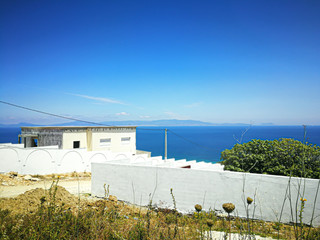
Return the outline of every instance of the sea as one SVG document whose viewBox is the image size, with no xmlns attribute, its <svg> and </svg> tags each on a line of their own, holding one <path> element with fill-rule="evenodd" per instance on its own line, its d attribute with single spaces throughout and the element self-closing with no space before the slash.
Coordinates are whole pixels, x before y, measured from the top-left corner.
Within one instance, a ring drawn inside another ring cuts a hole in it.
<svg viewBox="0 0 320 240">
<path fill-rule="evenodd" d="M 254 139 L 271 140 L 283 138 L 292 138 L 296 140 L 303 141 L 320 146 L 320 126 L 306 126 L 306 138 L 304 140 L 304 130 L 303 126 L 218 126 L 205 126 L 153 127 L 144 126 L 146 127 L 137 127 L 136 142 L 137 149 L 151 152 L 151 156 L 164 156 L 165 152 L 165 129 L 167 129 L 167 154 L 168 158 L 183 159 L 210 162 L 219 162 L 221 153 L 224 149 L 230 149 L 239 142 L 244 143 Z M 0 143 L 17 143 L 20 132 L 20 128 L 0 128 Z"/>
<path fill-rule="evenodd" d="M 304 141 L 304 130 L 303 126 L 253 126 L 249 127 L 245 126 L 201 126 L 197 127 L 167 127 L 168 130 L 167 135 L 167 150 L 168 158 L 183 159 L 210 162 L 216 162 L 220 161 L 221 152 L 226 149 L 231 149 L 235 144 L 247 142 L 253 139 L 271 140 L 283 138 L 292 138 L 300 141 Z M 152 156 L 164 156 L 164 150 L 165 134 L 164 127 L 155 127 L 151 128 L 143 127 L 137 127 L 137 149 L 152 152 Z M 306 136 L 305 141 L 320 146 L 320 126 L 306 126 Z"/>
</svg>

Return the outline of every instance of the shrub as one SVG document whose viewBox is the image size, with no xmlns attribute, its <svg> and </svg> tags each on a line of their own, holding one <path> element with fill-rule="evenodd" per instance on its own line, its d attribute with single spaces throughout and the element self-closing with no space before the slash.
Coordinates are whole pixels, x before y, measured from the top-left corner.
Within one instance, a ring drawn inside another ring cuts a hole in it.
<svg viewBox="0 0 320 240">
<path fill-rule="evenodd" d="M 318 146 L 307 143 L 305 144 L 296 140 L 283 138 L 278 140 L 261 140 L 255 139 L 243 144 L 237 144 L 231 149 L 224 150 L 221 154 L 221 160 L 225 170 L 244 172 L 279 175 L 312 178 L 320 179 L 320 147 Z"/>
</svg>

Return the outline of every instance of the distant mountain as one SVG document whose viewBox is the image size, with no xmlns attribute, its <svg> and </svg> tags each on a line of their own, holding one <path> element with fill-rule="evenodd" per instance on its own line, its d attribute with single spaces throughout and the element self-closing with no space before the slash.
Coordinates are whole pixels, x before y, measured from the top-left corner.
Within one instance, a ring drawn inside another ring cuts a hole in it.
<svg viewBox="0 0 320 240">
<path fill-rule="evenodd" d="M 258 125 L 262 126 L 274 126 L 274 124 L 272 123 L 262 123 Z"/>
<path fill-rule="evenodd" d="M 213 126 L 213 124 L 211 123 L 199 121 L 191 120 L 181 120 L 169 119 L 167 120 L 158 120 L 144 121 L 138 120 L 118 121 L 110 121 L 100 122 L 99 125 L 102 124 L 102 125 L 111 126 Z M 83 125 L 90 126 L 94 126 L 95 124 L 86 123 L 80 122 L 70 122 L 68 123 L 58 124 L 54 126 L 85 126 Z"/>
<path fill-rule="evenodd" d="M 111 125 L 116 125 L 125 126 L 123 125 L 132 126 L 130 125 L 135 126 L 213 126 L 213 124 L 211 123 L 199 121 L 191 120 L 180 120 L 172 119 L 169 119 L 165 120 L 160 120 L 142 121 L 138 120 L 134 121 L 114 121 L 102 122 L 102 124 Z"/>
<path fill-rule="evenodd" d="M 252 124 L 240 123 L 223 123 L 219 124 L 213 124 L 216 126 L 249 126 Z"/>
<path fill-rule="evenodd" d="M 52 124 L 47 126 L 96 126 L 102 124 L 100 123 L 97 124 L 91 123 L 88 122 L 88 123 L 78 121 L 75 121 L 71 122 L 56 124 Z"/>
<path fill-rule="evenodd" d="M 78 121 L 57 124 L 45 125 L 33 124 L 29 123 L 7 124 L 0 124 L 0 127 L 5 128 L 15 128 L 24 126 L 24 127 L 28 126 L 32 127 L 33 126 L 95 126 L 99 125 L 112 126 L 250 126 L 250 124 L 240 123 L 212 123 L 200 121 L 191 120 L 164 119 L 166 120 L 154 120 L 146 121 L 139 120 L 117 121 L 108 121 L 102 122 L 95 124 L 88 122 L 87 123 Z M 274 126 L 274 124 L 270 123 L 264 123 L 257 126 Z"/>
<path fill-rule="evenodd" d="M 28 126 L 32 127 L 33 126 L 40 126 L 42 125 L 27 123 L 19 123 L 15 124 L 0 124 L 0 128 L 18 128 L 22 126 L 26 127 Z"/>
<path fill-rule="evenodd" d="M 183 120 L 170 119 L 166 120 L 162 120 L 144 121 L 135 120 L 123 121 L 111 121 L 101 122 L 97 124 L 89 123 L 88 121 L 88 123 L 77 121 L 70 122 L 57 124 L 52 124 L 49 126 L 93 126 L 97 125 L 116 126 L 213 126 L 214 124 L 206 122 L 191 120 Z M 0 127 L 11 128 L 26 126 L 47 126 L 45 125 L 34 124 L 26 123 L 19 123 L 17 124 L 0 124 Z"/>
</svg>

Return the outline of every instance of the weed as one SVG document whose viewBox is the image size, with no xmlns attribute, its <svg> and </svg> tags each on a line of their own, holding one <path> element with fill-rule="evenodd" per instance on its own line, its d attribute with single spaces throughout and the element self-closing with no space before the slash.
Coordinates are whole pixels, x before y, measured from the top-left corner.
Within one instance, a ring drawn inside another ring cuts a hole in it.
<svg viewBox="0 0 320 240">
<path fill-rule="evenodd" d="M 175 224 L 174 229 L 174 239 L 177 235 L 178 233 L 178 215 L 177 211 L 176 202 L 175 198 L 173 194 L 173 190 L 171 187 L 170 192 L 172 199 L 174 207 Z"/>
<path fill-rule="evenodd" d="M 230 213 L 232 213 L 234 211 L 235 207 L 235 205 L 231 203 L 224 203 L 222 206 L 224 210 L 228 213 L 229 229 L 229 237 L 231 240 L 231 222 Z"/>
<path fill-rule="evenodd" d="M 103 185 L 104 189 L 104 198 L 107 199 L 109 198 L 109 184 L 106 188 L 106 184 Z"/>
<path fill-rule="evenodd" d="M 116 239 L 203 239 L 212 238 L 211 231 L 215 230 L 226 232 L 225 238 L 229 238 L 230 233 L 235 231 L 240 232 L 241 239 L 249 239 L 242 233 L 249 232 L 253 239 L 255 234 L 266 236 L 276 237 L 275 230 L 279 232 L 279 238 L 284 239 L 295 239 L 294 226 L 281 223 L 272 223 L 252 220 L 249 226 L 245 219 L 229 216 L 235 209 L 234 204 L 226 204 L 225 208 L 228 214 L 227 218 L 221 217 L 217 217 L 213 209 L 206 212 L 198 207 L 194 214 L 186 215 L 180 214 L 177 210 L 176 201 L 172 188 L 170 191 L 173 203 L 173 209 L 158 209 L 155 211 L 152 207 L 152 199 L 150 199 L 148 207 L 139 209 L 123 204 L 118 201 L 111 201 L 107 199 L 103 199 L 93 202 L 88 202 L 84 201 L 80 202 L 74 201 L 74 207 L 70 207 L 67 202 L 64 204 L 60 202 L 59 191 L 61 191 L 61 187 L 57 186 L 59 179 L 55 179 L 47 193 L 39 196 L 38 209 L 35 211 L 23 214 L 16 213 L 0 208 L 0 239 Z M 303 234 L 299 233 L 299 239 L 320 239 L 320 228 L 309 227 L 308 231 L 306 231 L 306 226 L 303 226 Z M 300 210 L 302 223 L 304 210 L 308 206 L 304 200 L 305 205 Z"/>
</svg>

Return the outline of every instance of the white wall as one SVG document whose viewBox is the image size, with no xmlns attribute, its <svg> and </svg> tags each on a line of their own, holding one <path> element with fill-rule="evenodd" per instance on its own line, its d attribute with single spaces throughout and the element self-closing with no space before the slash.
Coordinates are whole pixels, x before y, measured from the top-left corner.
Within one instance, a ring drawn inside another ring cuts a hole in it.
<svg viewBox="0 0 320 240">
<path fill-rule="evenodd" d="M 21 144 L 5 143 L 1 143 L 0 145 L 0 149 L 1 148 L 8 146 L 11 147 L 15 147 L 24 148 L 24 144 L 23 143 Z"/>
<path fill-rule="evenodd" d="M 103 132 L 96 132 L 92 131 L 92 144 L 91 149 L 94 151 L 101 151 L 124 152 L 130 152 L 135 153 L 136 149 L 136 133 L 135 129 L 124 129 L 120 128 L 120 130 L 113 129 Z M 87 132 L 85 131 L 83 132 L 69 132 L 63 133 L 63 149 L 73 149 L 73 141 L 80 141 L 80 148 L 87 148 Z M 100 139 L 104 139 L 107 138 L 111 138 L 110 146 L 100 146 Z M 130 137 L 130 142 L 124 143 L 120 139 Z"/>
<path fill-rule="evenodd" d="M 103 150 L 110 150 L 114 152 L 131 152 L 135 153 L 136 147 L 136 133 L 135 129 L 131 129 L 133 130 L 118 131 L 98 132 L 92 132 L 92 150 L 100 151 Z M 104 139 L 102 138 L 111 138 L 111 145 L 109 146 L 100 146 L 100 139 Z M 127 144 L 123 144 L 120 139 L 124 137 L 130 137 L 130 142 Z"/>
<path fill-rule="evenodd" d="M 89 152 L 85 149 L 58 149 L 57 146 L 28 148 L 22 148 L 20 144 L 0 144 L 0 173 L 14 171 L 23 174 L 40 174 L 63 173 L 76 171 L 78 172 L 91 171 L 91 161 L 102 162 L 111 161 L 117 159 L 134 159 L 138 157 L 147 158 L 147 155 L 138 155 L 136 156 L 129 152 L 123 152 L 113 153 L 109 151 L 91 151 Z"/>
<path fill-rule="evenodd" d="M 255 199 L 255 218 L 271 221 L 275 221 L 279 220 L 282 205 L 285 197 L 289 179 L 288 177 L 254 174 L 249 174 L 234 172 L 197 169 L 187 169 L 167 167 L 152 166 L 140 165 L 129 163 L 124 163 L 111 162 L 107 163 L 92 163 L 91 171 L 92 173 L 92 194 L 100 197 L 104 196 L 104 184 L 109 185 L 110 194 L 118 197 L 118 199 L 130 202 L 136 204 L 147 205 L 153 194 L 152 202 L 161 207 L 173 207 L 170 191 L 172 187 L 178 210 L 184 212 L 194 211 L 194 204 L 201 204 L 205 210 L 214 209 L 222 211 L 222 203 L 231 202 L 235 204 L 236 210 L 235 214 L 242 217 L 246 217 L 245 204 L 247 196 Z M 304 218 L 304 223 L 309 223 L 312 215 L 313 206 L 315 206 L 315 216 L 317 216 L 313 223 L 315 225 L 320 225 L 320 204 L 319 195 L 314 205 L 319 180 L 311 179 L 304 179 L 305 193 L 302 197 L 307 199 L 303 214 Z M 291 199 L 295 205 L 296 200 L 301 198 L 296 196 L 299 182 L 299 178 L 291 178 Z M 281 222 L 290 222 L 291 218 L 289 201 L 286 199 Z M 249 208 L 251 217 L 253 210 L 253 205 Z M 299 214 L 299 210 L 293 210 Z"/>
<path fill-rule="evenodd" d="M 76 141 L 80 141 L 80 148 L 87 148 L 87 135 L 86 131 L 82 132 L 73 132 L 63 133 L 63 149 L 73 149 L 73 142 Z"/>
</svg>

